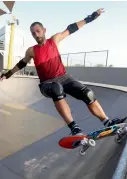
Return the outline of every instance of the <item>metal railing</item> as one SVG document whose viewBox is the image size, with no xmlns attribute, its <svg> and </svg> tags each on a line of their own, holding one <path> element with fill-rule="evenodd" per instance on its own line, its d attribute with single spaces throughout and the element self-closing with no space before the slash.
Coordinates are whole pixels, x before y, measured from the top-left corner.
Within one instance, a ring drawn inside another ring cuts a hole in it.
<svg viewBox="0 0 127 179">
<path fill-rule="evenodd" d="M 109 50 L 100 50 L 102 51 L 97 51 L 81 52 L 75 53 L 61 54 L 62 61 L 64 65 L 68 67 L 71 66 L 77 66 L 94 67 L 96 66 L 101 67 L 107 67 L 108 65 L 108 58 Z"/>
</svg>

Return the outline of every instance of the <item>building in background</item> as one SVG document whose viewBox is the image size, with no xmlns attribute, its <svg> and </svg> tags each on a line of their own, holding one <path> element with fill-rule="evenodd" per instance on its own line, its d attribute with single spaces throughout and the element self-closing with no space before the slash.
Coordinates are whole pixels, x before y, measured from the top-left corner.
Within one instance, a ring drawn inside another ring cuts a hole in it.
<svg viewBox="0 0 127 179">
<path fill-rule="evenodd" d="M 9 50 L 10 36 L 10 26 L 6 24 L 5 26 L 0 29 L 0 67 L 1 71 L 3 69 L 7 69 L 8 59 Z M 14 32 L 14 38 L 13 47 L 13 51 L 12 66 L 14 66 L 22 57 L 23 59 L 25 49 L 24 48 L 24 38 L 25 38 L 23 33 L 19 27 L 17 26 L 16 25 Z"/>
</svg>

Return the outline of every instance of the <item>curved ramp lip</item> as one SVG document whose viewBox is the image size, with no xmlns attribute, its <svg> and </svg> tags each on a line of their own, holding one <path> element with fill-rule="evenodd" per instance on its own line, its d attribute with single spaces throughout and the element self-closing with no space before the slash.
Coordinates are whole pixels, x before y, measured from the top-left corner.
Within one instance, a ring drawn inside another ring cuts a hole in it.
<svg viewBox="0 0 127 179">
<path fill-rule="evenodd" d="M 126 144 L 123 151 L 118 164 L 114 174 L 112 178 L 113 179 L 125 179 L 127 172 L 127 144 Z"/>
<path fill-rule="evenodd" d="M 123 86 L 119 86 L 107 84 L 96 83 L 81 81 L 79 79 L 80 82 L 86 85 L 88 85 L 98 87 L 110 89 L 119 91 L 124 92 L 126 93 L 127 91 L 127 87 Z"/>
</svg>

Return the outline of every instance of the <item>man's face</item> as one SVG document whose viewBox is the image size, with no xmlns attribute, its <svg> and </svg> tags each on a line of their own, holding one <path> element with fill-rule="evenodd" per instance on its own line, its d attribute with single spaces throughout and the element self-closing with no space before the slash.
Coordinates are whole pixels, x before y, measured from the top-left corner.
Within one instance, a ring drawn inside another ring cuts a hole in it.
<svg viewBox="0 0 127 179">
<path fill-rule="evenodd" d="M 45 33 L 46 29 L 41 26 L 37 24 L 38 25 L 33 25 L 35 26 L 31 27 L 31 31 L 32 35 L 37 42 L 39 44 L 43 44 L 45 40 Z"/>
</svg>

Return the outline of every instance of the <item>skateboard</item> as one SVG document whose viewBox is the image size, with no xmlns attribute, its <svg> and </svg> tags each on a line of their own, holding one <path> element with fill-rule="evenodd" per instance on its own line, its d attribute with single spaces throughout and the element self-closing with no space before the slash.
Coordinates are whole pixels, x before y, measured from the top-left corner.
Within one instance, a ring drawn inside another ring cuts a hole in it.
<svg viewBox="0 0 127 179">
<path fill-rule="evenodd" d="M 109 127 L 105 127 L 91 132 L 84 135 L 67 136 L 59 140 L 59 145 L 64 148 L 69 149 L 74 149 L 78 147 L 80 147 L 79 152 L 80 155 L 85 155 L 87 149 L 91 148 L 89 147 L 93 147 L 97 144 L 96 143 L 95 141 L 101 139 L 101 138 L 110 136 L 115 135 L 115 141 L 120 144 L 127 135 L 127 123 L 120 123 L 122 124 L 117 124 Z"/>
</svg>

